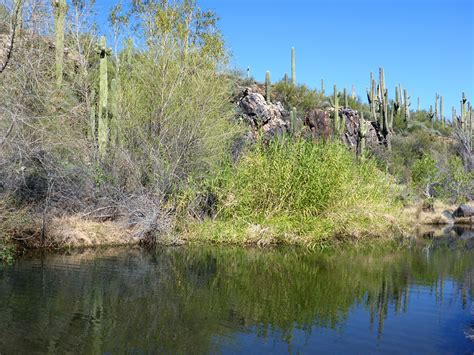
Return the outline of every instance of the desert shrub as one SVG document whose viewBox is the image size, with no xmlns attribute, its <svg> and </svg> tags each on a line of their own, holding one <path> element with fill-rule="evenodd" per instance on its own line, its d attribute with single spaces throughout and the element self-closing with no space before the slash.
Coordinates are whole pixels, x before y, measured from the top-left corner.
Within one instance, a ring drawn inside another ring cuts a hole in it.
<svg viewBox="0 0 474 355">
<path fill-rule="evenodd" d="M 186 182 L 189 177 L 196 179 L 202 178 L 214 168 L 226 157 L 231 142 L 237 130 L 231 119 L 233 115 L 233 108 L 229 99 L 230 81 L 217 73 L 214 63 L 193 53 L 184 56 L 172 46 L 163 49 L 154 47 L 137 54 L 126 71 L 122 71 L 120 76 L 121 90 L 121 113 L 117 123 L 119 134 L 119 146 L 133 162 L 130 173 L 136 176 L 136 180 L 146 187 L 157 190 L 171 192 Z"/>
<path fill-rule="evenodd" d="M 303 115 L 312 109 L 320 106 L 323 101 L 323 97 L 314 90 L 312 90 L 305 85 L 293 85 L 284 81 L 280 81 L 273 85 L 272 100 L 282 102 L 285 106 L 289 110 L 295 107 L 299 113 Z"/>
<path fill-rule="evenodd" d="M 428 153 L 420 159 L 415 162 L 412 167 L 412 180 L 415 185 L 419 187 L 424 187 L 428 184 L 432 183 L 436 178 L 438 174 L 438 169 L 437 169 L 435 160 Z"/>
</svg>

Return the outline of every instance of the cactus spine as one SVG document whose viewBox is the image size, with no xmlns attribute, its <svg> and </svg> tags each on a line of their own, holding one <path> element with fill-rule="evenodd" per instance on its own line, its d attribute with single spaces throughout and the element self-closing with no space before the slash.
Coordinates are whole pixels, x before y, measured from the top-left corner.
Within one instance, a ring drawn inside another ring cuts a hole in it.
<svg viewBox="0 0 474 355">
<path fill-rule="evenodd" d="M 106 153 L 108 140 L 109 136 L 108 117 L 108 87 L 107 68 L 108 64 L 107 59 L 107 53 L 106 38 L 101 36 L 99 52 L 100 57 L 99 90 L 98 124 L 98 138 L 99 152 L 102 157 L 104 157 Z"/>
<path fill-rule="evenodd" d="M 66 16 L 67 8 L 66 0 L 53 0 L 54 16 L 55 47 L 55 61 L 56 85 L 58 90 L 61 89 L 63 77 L 64 47 L 65 21 Z"/>
<path fill-rule="evenodd" d="M 294 47 L 292 47 L 291 52 L 291 79 L 292 85 L 296 85 L 296 77 L 295 60 L 295 51 Z"/>
<path fill-rule="evenodd" d="M 268 71 L 266 72 L 265 81 L 265 98 L 267 102 L 267 103 L 271 103 L 271 82 L 270 71 Z"/>
</svg>

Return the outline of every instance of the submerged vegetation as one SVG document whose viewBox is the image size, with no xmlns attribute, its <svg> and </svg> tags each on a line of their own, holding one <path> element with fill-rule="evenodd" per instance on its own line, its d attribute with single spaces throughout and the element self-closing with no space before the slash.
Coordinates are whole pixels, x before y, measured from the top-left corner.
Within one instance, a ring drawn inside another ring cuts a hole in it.
<svg viewBox="0 0 474 355">
<path fill-rule="evenodd" d="M 381 67 L 378 84 L 371 74 L 367 105 L 347 89 L 325 93 L 323 80 L 319 91 L 296 83 L 296 49 L 291 50 L 291 76 L 272 84 L 269 71 L 264 86 L 229 70 L 225 44 L 218 28 L 218 18 L 213 12 L 200 10 L 195 1 L 133 1 L 125 12 L 119 2 L 113 9 L 108 21 L 113 49 L 109 48 L 105 37 L 99 38 L 93 20 L 93 3 L 38 0 L 14 0 L 0 6 L 0 91 L 2 98 L 0 109 L 0 258 L 12 241 L 28 247 L 60 247 L 66 244 L 55 225 L 71 217 L 71 225 L 108 223 L 126 231 L 126 240 L 153 244 L 164 235 L 185 233 L 186 237 L 223 242 L 269 244 L 278 243 L 316 245 L 342 239 L 381 236 L 404 229 L 403 206 L 437 199 L 451 203 L 469 202 L 474 198 L 474 163 L 472 151 L 472 108 L 463 94 L 461 102 L 461 114 L 445 120 L 442 97 L 436 96 L 435 111 L 413 110 L 407 90 L 398 85 L 392 100 L 385 85 L 385 74 Z M 270 112 L 279 109 L 278 132 L 270 139 L 262 138 L 269 120 L 252 116 L 245 121 L 235 103 L 237 94 L 250 87 L 265 94 L 261 99 Z M 98 244 L 101 238 L 76 238 Z"/>
</svg>

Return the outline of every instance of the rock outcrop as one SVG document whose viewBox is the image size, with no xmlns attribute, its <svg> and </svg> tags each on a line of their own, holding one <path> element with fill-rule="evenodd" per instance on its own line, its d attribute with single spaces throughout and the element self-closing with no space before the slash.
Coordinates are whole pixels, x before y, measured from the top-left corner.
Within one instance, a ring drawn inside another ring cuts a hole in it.
<svg viewBox="0 0 474 355">
<path fill-rule="evenodd" d="M 253 88 L 246 88 L 241 93 L 237 101 L 237 105 L 240 112 L 240 118 L 250 126 L 255 136 L 258 131 L 262 131 L 264 140 L 269 140 L 281 136 L 289 131 L 289 114 L 280 102 L 274 103 L 268 103 L 260 92 Z"/>
<path fill-rule="evenodd" d="M 474 225 L 474 207 L 470 205 L 466 204 L 462 204 L 453 212 L 446 210 L 442 212 L 441 216 L 438 221 L 442 224 L 449 224 Z"/>
<path fill-rule="evenodd" d="M 331 137 L 333 132 L 331 115 L 334 113 L 334 109 L 325 110 L 319 109 L 312 109 L 305 117 L 304 123 L 310 130 L 313 138 L 317 141 L 321 140 L 325 140 Z M 341 140 L 350 148 L 354 150 L 357 148 L 358 141 L 360 120 L 358 112 L 349 108 L 341 108 L 339 111 L 339 116 L 344 118 L 345 126 L 344 132 L 341 136 Z M 376 146 L 382 144 L 383 139 L 379 131 L 379 127 L 376 122 L 364 121 L 367 126 L 366 143 L 369 146 Z"/>
</svg>

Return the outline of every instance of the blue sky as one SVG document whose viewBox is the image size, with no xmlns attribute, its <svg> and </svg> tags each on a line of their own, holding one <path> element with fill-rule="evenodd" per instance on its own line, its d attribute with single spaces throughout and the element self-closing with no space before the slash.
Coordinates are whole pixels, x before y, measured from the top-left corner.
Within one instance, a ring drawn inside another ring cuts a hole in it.
<svg viewBox="0 0 474 355">
<path fill-rule="evenodd" d="M 365 89 L 369 84 L 369 72 L 377 74 L 379 65 L 384 67 L 389 96 L 394 96 L 394 86 L 400 83 L 408 90 L 412 103 L 412 108 L 416 108 L 416 99 L 420 96 L 422 109 L 434 103 L 436 93 L 443 95 L 445 102 L 445 114 L 450 117 L 453 104 L 459 112 L 459 99 L 463 90 L 470 100 L 474 92 L 474 0 L 280 0 L 198 0 L 199 7 L 214 10 L 221 17 L 220 26 L 232 55 L 232 66 L 246 70 L 248 65 L 254 78 L 263 81 L 266 70 L 270 70 L 273 81 L 290 72 L 290 50 L 293 45 L 296 50 L 296 70 L 298 82 L 319 88 L 321 77 L 325 80 L 326 90 L 331 90 L 333 84 L 349 90 L 355 85 L 356 93 L 365 100 Z M 109 0 L 98 0 L 97 6 L 114 3 Z"/>
</svg>

